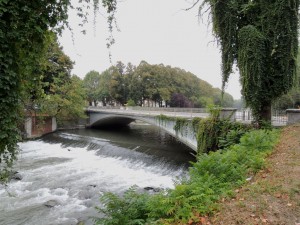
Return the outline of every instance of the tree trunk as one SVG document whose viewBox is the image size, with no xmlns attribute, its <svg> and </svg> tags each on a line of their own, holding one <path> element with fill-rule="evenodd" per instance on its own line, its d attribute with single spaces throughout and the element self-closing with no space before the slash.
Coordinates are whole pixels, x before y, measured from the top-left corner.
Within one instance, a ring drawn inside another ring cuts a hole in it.
<svg viewBox="0 0 300 225">
<path fill-rule="evenodd" d="M 267 102 L 264 103 L 262 108 L 259 114 L 259 119 L 260 121 L 259 121 L 261 124 L 261 121 L 265 122 L 267 122 L 271 123 L 272 116 L 271 111 L 271 101 Z"/>
</svg>

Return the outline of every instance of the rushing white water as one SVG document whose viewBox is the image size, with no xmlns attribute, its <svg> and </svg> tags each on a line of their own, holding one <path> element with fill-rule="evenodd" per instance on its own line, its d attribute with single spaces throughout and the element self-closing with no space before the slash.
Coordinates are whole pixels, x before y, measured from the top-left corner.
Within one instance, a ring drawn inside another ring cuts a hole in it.
<svg viewBox="0 0 300 225">
<path fill-rule="evenodd" d="M 99 216 L 94 207 L 100 204 L 98 198 L 105 192 L 121 193 L 135 184 L 142 189 L 148 187 L 173 188 L 173 178 L 182 176 L 186 169 L 183 165 L 179 166 L 164 157 L 148 154 L 151 148 L 129 143 L 125 147 L 113 141 L 98 137 L 94 137 L 71 133 L 56 133 L 54 137 L 20 143 L 21 154 L 14 168 L 24 177 L 19 181 L 13 180 L 5 187 L 0 185 L 0 225 L 60 225 L 75 225 L 81 221 L 92 225 L 92 217 Z M 55 207 L 48 207 L 44 204 L 51 200 L 54 202 Z"/>
</svg>

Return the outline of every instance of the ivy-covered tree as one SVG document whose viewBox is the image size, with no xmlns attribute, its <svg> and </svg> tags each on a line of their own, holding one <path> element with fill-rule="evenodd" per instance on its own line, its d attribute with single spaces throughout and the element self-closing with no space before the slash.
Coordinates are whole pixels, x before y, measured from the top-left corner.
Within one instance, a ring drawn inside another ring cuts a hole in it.
<svg viewBox="0 0 300 225">
<path fill-rule="evenodd" d="M 226 0 L 203 0 L 200 8 L 200 12 L 206 5 L 210 6 L 213 27 L 213 31 L 221 47 L 222 59 L 223 87 L 227 81 L 234 65 L 236 63 L 240 72 L 240 79 L 242 86 L 242 93 L 246 103 L 252 110 L 255 118 L 258 122 L 262 120 L 271 121 L 271 106 L 272 102 L 283 94 L 288 92 L 292 87 L 295 79 L 296 71 L 296 62 L 298 46 L 298 26 L 299 0 Z M 199 0 L 195 3 L 201 2 Z"/>
<path fill-rule="evenodd" d="M 68 14 L 67 16 L 68 9 L 71 5 L 71 1 L 66 0 L 60 1 L 46 0 L 42 1 L 6 0 L 1 0 L 0 3 L 0 112 L 0 180 L 5 171 L 15 158 L 17 153 L 16 145 L 19 139 L 18 123 L 22 110 L 20 102 L 22 90 L 22 80 L 28 80 L 33 73 L 36 62 L 44 52 L 47 40 L 47 33 L 51 30 L 59 32 L 67 22 Z M 102 5 L 107 9 L 109 29 L 112 29 L 112 25 L 116 8 L 117 0 L 102 0 Z M 95 11 L 99 6 L 99 0 L 93 1 Z M 78 15 L 84 17 L 85 15 L 82 10 L 78 10 Z M 89 0 L 83 0 L 89 4 Z"/>
</svg>

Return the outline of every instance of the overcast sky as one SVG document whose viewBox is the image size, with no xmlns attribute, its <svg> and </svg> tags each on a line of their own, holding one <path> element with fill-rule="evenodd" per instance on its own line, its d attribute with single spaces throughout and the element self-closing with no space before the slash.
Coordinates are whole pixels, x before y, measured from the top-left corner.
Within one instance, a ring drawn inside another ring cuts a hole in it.
<svg viewBox="0 0 300 225">
<path fill-rule="evenodd" d="M 116 15 L 118 26 L 121 32 L 115 32 L 114 35 L 116 42 L 111 49 L 112 59 L 114 65 L 118 60 L 126 64 L 130 62 L 136 66 L 143 60 L 151 64 L 159 64 L 170 65 L 173 67 L 178 67 L 191 72 L 216 87 L 221 88 L 221 60 L 220 51 L 209 27 L 207 19 L 203 21 L 199 21 L 197 15 L 197 9 L 186 11 L 182 10 L 190 7 L 192 1 L 180 0 L 124 0 L 118 3 L 118 10 Z M 101 72 L 111 66 L 109 58 L 109 52 L 106 46 L 106 40 L 109 36 L 108 27 L 105 16 L 104 10 L 100 8 L 100 13 L 97 14 L 97 21 L 95 27 L 93 23 L 93 16 L 91 15 L 89 24 L 85 26 L 87 33 L 86 35 L 81 34 L 78 25 L 79 21 L 74 12 L 70 12 L 70 24 L 74 31 L 74 42 L 73 44 L 71 31 L 65 30 L 60 40 L 65 52 L 76 63 L 72 72 L 77 75 L 83 78 L 88 71 L 95 70 Z M 233 74 L 231 78 L 226 90 L 229 93 L 236 99 L 240 99 L 240 86 L 238 80 L 238 75 Z"/>
</svg>

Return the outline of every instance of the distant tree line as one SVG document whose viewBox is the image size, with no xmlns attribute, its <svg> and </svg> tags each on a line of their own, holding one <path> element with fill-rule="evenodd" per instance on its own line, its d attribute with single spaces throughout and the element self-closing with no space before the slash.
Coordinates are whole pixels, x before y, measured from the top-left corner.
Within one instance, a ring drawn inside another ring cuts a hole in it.
<svg viewBox="0 0 300 225">
<path fill-rule="evenodd" d="M 83 81 L 87 94 L 87 99 L 90 105 L 96 105 L 99 103 L 104 106 L 114 104 L 124 105 L 151 106 L 161 107 L 165 106 L 170 107 L 205 107 L 210 104 L 215 104 L 227 107 L 232 106 L 234 101 L 232 96 L 228 93 L 224 93 L 223 97 L 220 89 L 214 87 L 207 82 L 200 79 L 195 75 L 180 68 L 175 68 L 161 64 L 157 65 L 152 65 L 142 60 L 139 65 L 135 66 L 130 63 L 127 66 L 120 62 L 101 73 L 94 71 L 87 73 Z"/>
</svg>

